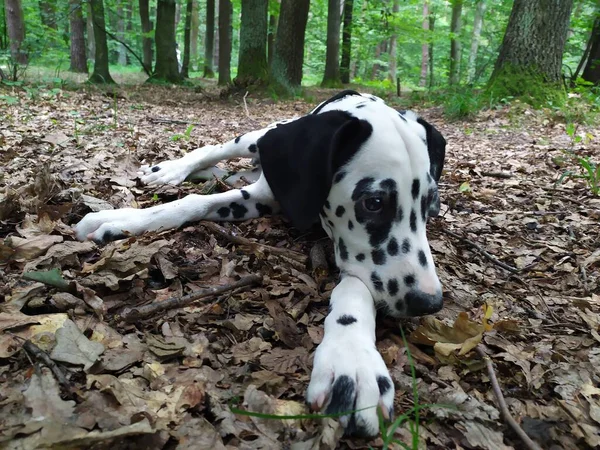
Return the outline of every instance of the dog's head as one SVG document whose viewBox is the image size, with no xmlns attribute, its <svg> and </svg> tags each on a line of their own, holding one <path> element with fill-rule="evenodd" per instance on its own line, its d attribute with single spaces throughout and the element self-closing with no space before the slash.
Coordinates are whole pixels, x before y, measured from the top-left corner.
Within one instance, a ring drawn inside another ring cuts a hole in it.
<svg viewBox="0 0 600 450">
<path fill-rule="evenodd" d="M 437 185 L 443 166 L 446 142 L 438 131 L 413 113 L 393 110 L 376 97 L 356 94 L 347 94 L 319 106 L 316 112 L 268 132 L 258 143 L 264 174 L 283 211 L 297 228 L 307 228 L 320 217 L 323 227 L 334 242 L 336 259 L 342 275 L 356 276 L 368 286 L 375 301 L 392 316 L 418 316 L 436 312 L 442 308 L 442 293 L 427 239 L 425 227 L 427 218 L 438 214 L 440 206 Z"/>
</svg>

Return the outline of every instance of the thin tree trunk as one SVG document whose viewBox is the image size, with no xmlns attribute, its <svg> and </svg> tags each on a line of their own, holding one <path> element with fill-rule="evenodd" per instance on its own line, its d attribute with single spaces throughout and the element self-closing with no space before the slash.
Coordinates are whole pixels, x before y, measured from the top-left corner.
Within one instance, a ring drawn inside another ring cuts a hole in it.
<svg viewBox="0 0 600 450">
<path fill-rule="evenodd" d="M 590 39 L 591 44 L 589 47 L 589 55 L 584 69 L 582 74 L 582 78 L 587 81 L 592 82 L 597 85 L 600 84 L 600 16 L 598 16 L 595 21 Z"/>
<path fill-rule="evenodd" d="M 214 78 L 213 61 L 214 42 L 215 12 L 215 0 L 207 0 L 206 4 L 207 8 L 206 17 L 206 30 L 205 47 L 204 70 L 203 76 L 206 78 Z"/>
<path fill-rule="evenodd" d="M 192 16 L 191 21 L 190 48 L 190 65 L 192 70 L 196 70 L 197 66 L 198 58 L 198 48 L 199 26 L 200 26 L 199 19 L 199 0 L 193 0 Z"/>
<path fill-rule="evenodd" d="M 345 0 L 344 4 L 343 15 L 342 47 L 342 51 L 340 67 L 340 72 L 341 82 L 346 84 L 350 82 L 351 47 L 352 23 L 354 0 Z"/>
<path fill-rule="evenodd" d="M 176 0 L 158 0 L 155 35 L 156 57 L 156 64 L 152 79 L 174 83 L 179 83 L 181 80 L 177 56 L 177 51 L 175 33 L 175 22 Z"/>
<path fill-rule="evenodd" d="M 95 44 L 94 31 L 92 9 L 90 1 L 86 2 L 87 6 L 86 15 L 86 23 L 87 45 L 87 58 L 93 61 L 95 58 Z"/>
<path fill-rule="evenodd" d="M 10 42 L 11 57 L 17 64 L 26 65 L 28 62 L 28 55 L 24 47 L 25 31 L 25 25 L 20 0 L 5 0 L 5 9 L 7 29 Z"/>
<path fill-rule="evenodd" d="M 81 0 L 69 0 L 69 5 L 70 37 L 70 71 L 81 73 L 88 73 L 84 32 L 85 30 L 85 23 L 83 17 Z"/>
<path fill-rule="evenodd" d="M 215 67 L 219 68 L 218 67 L 219 59 L 218 61 L 219 49 L 219 34 L 215 27 L 214 37 L 213 58 L 213 72 Z M 218 26 L 219 8 L 219 4 L 218 0 L 215 0 L 215 17 L 214 21 L 217 28 Z"/>
<path fill-rule="evenodd" d="M 218 18 L 219 28 L 218 32 L 219 36 L 219 61 L 218 68 L 219 74 L 218 81 L 218 85 L 227 85 L 231 83 L 231 74 L 230 69 L 232 40 L 230 31 L 232 23 L 232 5 L 231 0 L 219 0 L 219 14 Z"/>
<path fill-rule="evenodd" d="M 236 84 L 243 86 L 257 82 L 263 82 L 268 80 L 268 71 L 266 50 L 267 36 L 267 24 L 268 0 L 242 0 L 242 10 L 240 32 L 240 39 L 238 69 Z"/>
<path fill-rule="evenodd" d="M 427 84 L 428 65 L 429 59 L 429 46 L 430 44 L 425 40 L 422 45 L 421 54 L 421 65 L 420 80 L 419 85 L 424 88 Z M 425 35 L 428 36 L 428 32 L 430 27 L 429 8 L 428 0 L 425 0 L 423 4 L 423 18 L 422 27 L 425 32 Z"/>
<path fill-rule="evenodd" d="M 395 28 L 389 40 L 389 60 L 388 64 L 389 70 L 389 79 L 394 83 L 396 82 L 397 72 L 397 34 Z M 398 0 L 393 0 L 392 12 L 395 18 L 399 11 L 399 7 Z"/>
<path fill-rule="evenodd" d="M 434 86 L 434 43 L 432 39 L 429 45 L 429 84 L 430 88 Z M 435 26 L 435 15 L 433 11 L 431 11 L 429 17 L 429 29 L 432 34 Z"/>
<path fill-rule="evenodd" d="M 124 4 L 127 0 L 119 0 L 117 6 L 117 38 L 121 41 L 125 41 L 125 19 Z M 118 64 L 122 66 L 127 65 L 127 50 L 124 45 L 118 44 L 117 48 L 118 56 Z"/>
<path fill-rule="evenodd" d="M 471 45 L 469 57 L 467 82 L 469 83 L 473 82 L 476 71 L 477 54 L 486 7 L 486 0 L 479 0 L 477 4 L 475 12 Z"/>
<path fill-rule="evenodd" d="M 372 67 L 370 80 L 374 80 L 378 79 L 380 70 L 381 70 L 381 65 L 378 63 L 374 63 Z M 382 52 L 382 49 L 384 45 L 383 43 L 380 43 L 376 45 L 375 52 L 375 60 L 380 60 Z"/>
<path fill-rule="evenodd" d="M 270 68 L 272 65 L 274 49 L 275 39 L 277 28 L 278 17 L 274 14 L 269 14 L 269 24 L 267 42 L 267 63 Z"/>
<path fill-rule="evenodd" d="M 340 0 L 328 0 L 327 32 L 326 49 L 326 59 L 324 77 L 321 86 L 326 87 L 335 87 L 341 84 L 339 64 L 340 30 L 341 25 Z"/>
<path fill-rule="evenodd" d="M 461 21 L 463 0 L 453 0 L 451 24 L 451 32 L 453 35 L 451 39 L 450 64 L 450 75 L 449 84 L 452 85 L 458 84 L 460 80 L 461 45 L 459 35 L 461 30 L 462 20 Z"/>
<path fill-rule="evenodd" d="M 92 74 L 89 79 L 90 82 L 102 84 L 114 82 L 109 72 L 109 59 L 107 41 L 103 0 L 90 0 L 92 11 L 92 16 L 95 41 L 95 50 L 94 69 Z"/>
<path fill-rule="evenodd" d="M 153 29 L 153 24 L 150 19 L 149 0 L 139 0 L 139 12 L 143 36 L 142 40 L 143 56 L 143 61 L 150 74 L 152 72 L 153 56 L 153 39 L 151 36 Z"/>
<path fill-rule="evenodd" d="M 193 4 L 193 0 L 187 0 L 186 9 L 185 25 L 184 36 L 184 45 L 183 60 L 181 72 L 181 76 L 184 78 L 189 78 L 190 54 L 191 27 Z"/>
</svg>

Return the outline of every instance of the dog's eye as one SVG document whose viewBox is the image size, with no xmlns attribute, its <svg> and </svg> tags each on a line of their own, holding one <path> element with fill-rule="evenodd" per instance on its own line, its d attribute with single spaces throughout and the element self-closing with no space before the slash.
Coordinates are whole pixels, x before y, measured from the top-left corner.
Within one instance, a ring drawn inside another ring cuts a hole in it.
<svg viewBox="0 0 600 450">
<path fill-rule="evenodd" d="M 371 212 L 376 212 L 380 211 L 383 207 L 383 199 L 380 197 L 370 197 L 363 200 L 363 205 L 365 209 Z"/>
</svg>

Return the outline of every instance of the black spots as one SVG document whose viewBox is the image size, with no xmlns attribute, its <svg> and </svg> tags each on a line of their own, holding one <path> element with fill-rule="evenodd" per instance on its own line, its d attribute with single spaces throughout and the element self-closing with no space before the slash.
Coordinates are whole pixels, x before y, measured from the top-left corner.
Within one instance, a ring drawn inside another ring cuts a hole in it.
<svg viewBox="0 0 600 450">
<path fill-rule="evenodd" d="M 342 171 L 337 173 L 334 179 L 334 183 L 339 183 L 345 176 L 346 174 L 347 173 Z"/>
<path fill-rule="evenodd" d="M 234 219 L 240 219 L 244 218 L 244 217 L 248 211 L 247 207 L 243 205 L 239 204 L 235 202 L 233 202 L 229 205 Z"/>
<path fill-rule="evenodd" d="M 346 97 L 347 96 L 351 96 L 355 95 L 359 96 L 362 95 L 353 90 L 345 90 L 341 92 L 340 92 L 331 98 L 326 101 L 325 101 L 310 113 L 314 115 L 319 113 L 326 105 L 340 100 Z"/>
<path fill-rule="evenodd" d="M 342 217 L 345 212 L 345 208 L 341 205 L 337 207 L 335 213 L 337 217 Z"/>
<path fill-rule="evenodd" d="M 246 191 L 245 190 L 241 190 L 242 197 L 246 200 L 248 200 L 250 198 L 250 194 Z"/>
<path fill-rule="evenodd" d="M 407 120 L 404 116 L 404 114 L 407 112 L 403 110 L 399 111 L 398 110 L 399 116 L 404 122 L 407 122 Z"/>
<path fill-rule="evenodd" d="M 390 279 L 389 281 L 388 279 L 387 287 L 388 291 L 391 296 L 395 296 L 398 292 L 399 288 L 398 281 L 395 279 Z"/>
<path fill-rule="evenodd" d="M 217 210 L 217 215 L 218 213 L 219 217 L 224 218 L 228 217 L 230 213 L 230 208 L 226 207 L 222 207 Z"/>
<path fill-rule="evenodd" d="M 375 265 L 381 265 L 385 264 L 386 260 L 386 256 L 384 251 L 381 249 L 376 249 L 371 252 L 372 259 Z"/>
<path fill-rule="evenodd" d="M 395 221 L 397 222 L 401 222 L 403 219 L 404 214 L 403 213 L 403 209 L 400 207 L 399 206 L 396 216 Z"/>
<path fill-rule="evenodd" d="M 343 260 L 341 261 L 346 261 L 348 258 L 348 251 L 344 241 L 342 238 L 339 238 L 338 245 L 340 257 Z"/>
<path fill-rule="evenodd" d="M 271 206 L 262 204 L 257 202 L 256 204 L 256 208 L 259 213 L 260 216 L 268 215 L 272 214 L 272 210 Z"/>
<path fill-rule="evenodd" d="M 366 225 L 366 230 L 369 235 L 369 241 L 370 245 L 375 246 L 381 245 L 387 238 L 391 229 L 391 221 L 385 221 L 378 223 L 370 223 Z"/>
<path fill-rule="evenodd" d="M 425 222 L 427 218 L 427 216 L 428 204 L 430 200 L 429 196 L 422 195 L 420 203 L 421 203 L 421 217 L 423 222 Z"/>
<path fill-rule="evenodd" d="M 378 274 L 376 272 L 372 272 L 371 276 L 371 280 L 374 286 L 377 291 L 382 292 L 384 291 L 384 286 L 382 281 Z"/>
<path fill-rule="evenodd" d="M 412 232 L 416 232 L 417 231 L 416 214 L 414 209 L 411 210 L 410 219 L 410 228 Z"/>
<path fill-rule="evenodd" d="M 353 222 L 350 219 L 348 222 L 348 228 L 349 230 L 353 230 L 354 226 Z"/>
<path fill-rule="evenodd" d="M 363 108 L 367 105 L 364 103 L 362 103 L 355 106 L 357 107 L 355 108 L 359 109 Z"/>
<path fill-rule="evenodd" d="M 331 207 L 329 201 L 326 200 L 324 204 L 324 205 L 326 209 L 330 209 Z"/>
<path fill-rule="evenodd" d="M 370 177 L 365 177 L 357 182 L 354 189 L 351 197 L 353 201 L 357 201 L 360 197 L 369 192 L 370 189 L 374 181 L 374 179 Z"/>
<path fill-rule="evenodd" d="M 100 244 L 117 240 L 124 239 L 128 236 L 124 233 L 118 232 L 116 233 L 110 230 L 106 230 L 108 231 L 105 231 L 101 239 L 99 240 L 93 240 L 98 244 Z"/>
<path fill-rule="evenodd" d="M 387 250 L 389 255 L 391 256 L 395 256 L 399 253 L 399 248 L 398 243 L 396 239 L 392 237 L 388 243 L 387 246 Z"/>
<path fill-rule="evenodd" d="M 367 96 L 369 97 L 371 101 L 376 102 L 377 100 L 377 98 L 375 96 L 371 95 Z"/>
<path fill-rule="evenodd" d="M 405 254 L 409 253 L 411 249 L 411 244 L 409 239 L 407 238 L 405 239 L 404 240 L 402 246 L 402 252 Z"/>
<path fill-rule="evenodd" d="M 342 375 L 334 382 L 331 393 L 331 400 L 326 410 L 326 414 L 345 413 L 354 410 L 355 390 L 355 385 L 352 379 L 347 375 Z"/>
<path fill-rule="evenodd" d="M 354 317 L 350 315 L 344 314 L 337 319 L 337 323 L 338 323 L 342 325 L 349 325 L 353 323 L 357 322 L 357 319 Z"/>
<path fill-rule="evenodd" d="M 357 261 L 361 262 L 365 260 L 365 254 L 361 253 L 360 253 L 358 254 L 357 254 L 355 258 L 356 258 Z"/>
<path fill-rule="evenodd" d="M 427 259 L 425 254 L 423 250 L 420 250 L 418 253 L 418 257 L 419 263 L 423 268 L 427 267 Z"/>
<path fill-rule="evenodd" d="M 420 190 L 420 180 L 418 179 L 414 179 L 412 185 L 411 189 L 411 193 L 414 201 L 415 200 L 416 200 L 419 194 Z"/>
<path fill-rule="evenodd" d="M 248 147 L 248 151 L 252 153 L 256 153 L 258 148 L 257 149 L 257 145 L 253 143 L 254 144 L 252 144 Z"/>
<path fill-rule="evenodd" d="M 234 142 L 237 144 L 243 136 L 244 135 L 240 135 L 236 137 Z"/>
<path fill-rule="evenodd" d="M 414 275 L 406 275 L 404 278 L 404 282 L 406 286 L 410 287 L 414 285 L 415 281 L 415 279 Z"/>
<path fill-rule="evenodd" d="M 382 376 L 378 376 L 377 379 L 377 383 L 379 388 L 380 394 L 380 395 L 384 395 L 385 393 L 389 391 L 392 385 L 390 380 L 388 377 Z"/>
<path fill-rule="evenodd" d="M 380 187 L 383 189 L 390 191 L 395 190 L 397 185 L 395 181 L 393 179 L 389 179 L 389 178 L 380 182 Z"/>
<path fill-rule="evenodd" d="M 153 167 L 152 167 L 151 171 L 154 172 L 156 172 L 160 170 L 160 166 L 155 166 Z"/>
<path fill-rule="evenodd" d="M 330 220 L 328 220 L 328 223 L 330 227 L 334 228 L 334 223 Z"/>
<path fill-rule="evenodd" d="M 259 167 L 255 167 L 250 171 L 254 173 L 259 171 L 260 169 Z"/>
</svg>

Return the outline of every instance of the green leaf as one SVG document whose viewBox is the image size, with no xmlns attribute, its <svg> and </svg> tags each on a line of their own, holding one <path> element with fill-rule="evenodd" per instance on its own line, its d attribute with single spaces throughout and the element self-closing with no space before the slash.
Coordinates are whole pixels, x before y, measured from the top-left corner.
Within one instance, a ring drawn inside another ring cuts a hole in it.
<svg viewBox="0 0 600 450">
<path fill-rule="evenodd" d="M 57 288 L 61 290 L 69 290 L 69 283 L 63 278 L 59 269 L 55 268 L 48 271 L 41 271 L 27 272 L 23 274 L 23 278 L 27 280 L 37 281 Z"/>
<path fill-rule="evenodd" d="M 459 188 L 459 192 L 463 193 L 472 192 L 469 182 L 466 181 L 462 183 Z"/>
</svg>

